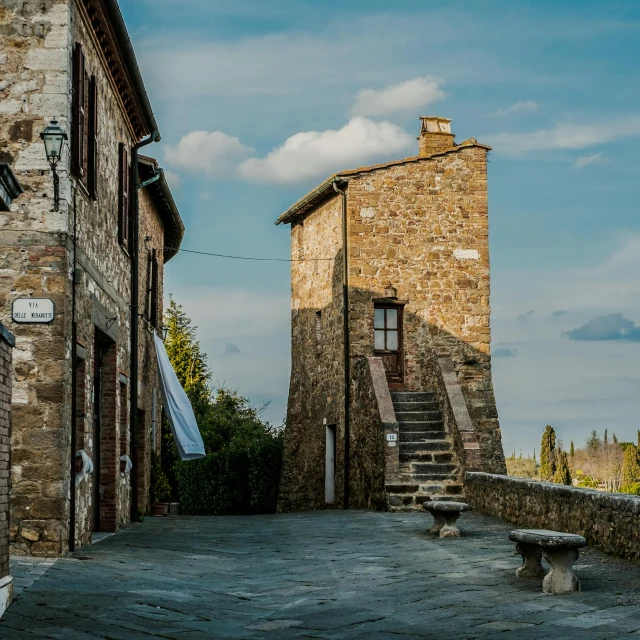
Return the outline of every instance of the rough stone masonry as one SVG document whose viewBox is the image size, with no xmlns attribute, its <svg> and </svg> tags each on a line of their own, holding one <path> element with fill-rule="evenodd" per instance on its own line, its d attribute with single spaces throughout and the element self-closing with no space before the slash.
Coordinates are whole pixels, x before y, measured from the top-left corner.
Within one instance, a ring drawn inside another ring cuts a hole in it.
<svg viewBox="0 0 640 640">
<path fill-rule="evenodd" d="M 0 161 L 12 166 L 25 192 L 0 219 L 0 319 L 15 332 L 11 525 L 11 542 L 14 553 L 56 557 L 67 552 L 71 538 L 79 546 L 90 542 L 92 531 L 115 531 L 131 520 L 132 475 L 137 476 L 140 511 L 145 512 L 149 502 L 150 450 L 161 442 L 153 437 L 154 426 L 160 424 L 160 407 L 152 335 L 161 322 L 163 265 L 178 249 L 184 228 L 165 182 L 160 181 L 140 194 L 139 299 L 139 385 L 137 441 L 132 441 L 130 425 L 131 261 L 129 206 L 132 188 L 129 168 L 132 146 L 150 134 L 155 126 L 116 0 L 0 0 Z M 52 179 L 40 133 L 54 117 L 69 136 L 57 169 L 60 176 L 60 207 L 53 208 Z M 48 324 L 19 324 L 12 321 L 11 307 L 16 298 L 48 298 L 55 304 L 55 318 Z M 94 463 L 94 472 L 77 481 L 72 470 L 82 449 Z M 137 448 L 139 465 L 131 475 L 121 472 L 120 458 Z M 141 172 L 154 173 L 156 162 L 141 159 Z M 70 447 L 75 429 L 76 449 Z M 77 413 L 71 415 L 74 395 Z M 75 515 L 75 532 L 69 531 Z"/>
<path fill-rule="evenodd" d="M 438 354 L 451 357 L 479 443 L 482 470 L 497 472 L 506 471 L 491 376 L 487 178 L 487 147 L 472 138 L 456 145 L 447 118 L 422 118 L 419 156 L 337 173 L 307 195 L 281 216 L 277 222 L 291 224 L 292 286 L 292 365 L 279 510 L 314 509 L 342 505 L 344 475 L 344 400 L 342 286 L 342 202 L 336 187 L 346 192 L 351 387 L 350 472 L 350 506 L 385 508 L 385 457 L 384 428 L 371 386 L 371 374 L 363 361 L 378 356 L 383 360 L 391 390 L 431 391 L 436 383 L 430 364 Z M 326 502 L 328 429 L 335 429 L 335 499 Z M 389 322 L 400 322 L 400 327 L 377 326 L 383 309 L 393 309 Z M 465 460 L 454 460 L 460 473 Z"/>
</svg>

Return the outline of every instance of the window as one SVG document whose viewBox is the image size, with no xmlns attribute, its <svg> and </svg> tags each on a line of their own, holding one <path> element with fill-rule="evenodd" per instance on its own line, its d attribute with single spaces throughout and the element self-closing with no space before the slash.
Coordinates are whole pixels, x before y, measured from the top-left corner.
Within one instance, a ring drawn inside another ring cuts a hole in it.
<svg viewBox="0 0 640 640">
<path fill-rule="evenodd" d="M 150 315 L 149 319 L 150 323 L 153 327 L 157 328 L 158 324 L 158 300 L 159 268 L 156 250 L 154 248 L 151 253 L 150 272 Z"/>
<path fill-rule="evenodd" d="M 374 347 L 376 351 L 398 351 L 399 347 L 398 324 L 398 308 L 375 308 L 374 313 Z"/>
<path fill-rule="evenodd" d="M 129 249 L 129 229 L 130 225 L 129 206 L 129 178 L 130 170 L 127 147 L 121 142 L 119 148 L 119 191 L 118 214 L 118 227 L 120 244 L 128 251 Z"/>
<path fill-rule="evenodd" d="M 98 106 L 98 99 L 97 82 L 95 76 L 91 76 L 89 81 L 88 102 L 88 142 L 87 147 L 88 151 L 87 164 L 87 185 L 90 197 L 95 200 L 97 195 L 98 146 L 97 128 L 98 116 L 97 110 Z"/>
<path fill-rule="evenodd" d="M 73 60 L 73 119 L 72 142 L 72 170 L 77 177 L 82 178 L 86 177 L 87 149 L 87 121 L 88 99 L 88 82 L 85 55 L 81 44 L 76 42 Z"/>
<path fill-rule="evenodd" d="M 315 341 L 316 355 L 321 355 L 322 351 L 322 311 L 317 311 L 315 315 Z"/>
</svg>

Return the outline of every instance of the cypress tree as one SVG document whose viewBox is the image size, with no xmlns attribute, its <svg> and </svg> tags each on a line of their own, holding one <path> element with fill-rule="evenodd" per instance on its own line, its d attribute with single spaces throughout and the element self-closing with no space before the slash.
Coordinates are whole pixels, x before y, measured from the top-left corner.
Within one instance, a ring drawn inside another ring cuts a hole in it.
<svg viewBox="0 0 640 640">
<path fill-rule="evenodd" d="M 626 486 L 640 481 L 640 462 L 638 453 L 638 449 L 634 446 L 628 446 L 624 452 L 622 472 L 622 486 Z"/>
<path fill-rule="evenodd" d="M 533 460 L 535 464 L 537 462 L 536 457 L 536 451 L 534 447 L 533 454 Z"/>
<path fill-rule="evenodd" d="M 640 430 L 638 430 L 637 435 L 637 445 L 640 449 Z"/>
<path fill-rule="evenodd" d="M 572 482 L 567 455 L 565 451 L 559 450 L 557 457 L 557 468 L 553 476 L 553 482 L 557 484 L 571 485 Z"/>
<path fill-rule="evenodd" d="M 571 440 L 570 445 L 570 449 L 569 456 L 573 458 L 575 454 L 574 442 Z"/>
<path fill-rule="evenodd" d="M 615 433 L 613 433 L 613 442 L 614 444 L 618 444 L 618 439 Z"/>
<path fill-rule="evenodd" d="M 603 444 L 606 446 L 608 443 L 608 430 L 606 429 L 605 428 L 603 440 Z"/>
<path fill-rule="evenodd" d="M 542 438 L 540 458 L 540 476 L 542 481 L 552 481 L 556 470 L 556 458 L 555 453 L 556 437 L 554 429 L 549 425 L 547 425 Z"/>
</svg>

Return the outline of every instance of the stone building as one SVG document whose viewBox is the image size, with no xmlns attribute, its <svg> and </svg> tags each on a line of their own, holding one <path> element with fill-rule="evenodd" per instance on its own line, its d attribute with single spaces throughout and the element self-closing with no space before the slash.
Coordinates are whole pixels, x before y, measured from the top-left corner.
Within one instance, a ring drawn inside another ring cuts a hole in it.
<svg viewBox="0 0 640 640">
<path fill-rule="evenodd" d="M 487 155 L 490 148 L 472 138 L 456 145 L 448 119 L 427 116 L 422 120 L 418 156 L 337 173 L 282 214 L 276 223 L 291 225 L 292 255 L 292 365 L 279 510 L 314 509 L 342 505 L 365 508 L 415 508 L 430 498 L 460 495 L 462 472 L 472 468 L 504 473 L 505 465 L 491 375 L 490 338 Z M 345 324 L 345 299 L 349 302 Z"/>
<path fill-rule="evenodd" d="M 92 531 L 114 532 L 148 509 L 151 450 L 159 447 L 160 404 L 152 333 L 161 329 L 164 264 L 177 252 L 185 230 L 164 176 L 153 159 L 138 154 L 140 146 L 161 139 L 125 26 L 116 0 L 0 0 L 0 162 L 10 163 L 25 191 L 9 212 L 0 212 L 0 318 L 15 334 L 12 456 L 11 545 L 15 553 L 54 556 L 90 542 Z M 52 175 L 39 134 L 55 118 L 69 136 L 56 170 L 60 181 L 60 205 L 55 207 Z M 15 310 L 40 300 L 52 315 L 47 322 L 27 322 Z M 138 190 L 139 181 L 153 180 L 153 184 Z M 130 472 L 125 455 L 134 463 Z"/>
</svg>

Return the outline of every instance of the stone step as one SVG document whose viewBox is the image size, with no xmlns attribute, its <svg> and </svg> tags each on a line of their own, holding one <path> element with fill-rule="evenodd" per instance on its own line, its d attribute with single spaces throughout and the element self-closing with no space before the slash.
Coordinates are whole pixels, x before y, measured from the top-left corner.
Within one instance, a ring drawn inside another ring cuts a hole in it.
<svg viewBox="0 0 640 640">
<path fill-rule="evenodd" d="M 419 402 L 410 401 L 406 402 L 394 402 L 393 404 L 395 412 L 410 411 L 440 411 L 439 403 L 435 401 L 431 402 Z"/>
<path fill-rule="evenodd" d="M 395 413 L 396 419 L 400 424 L 418 422 L 442 422 L 442 415 L 441 411 L 400 411 L 396 410 Z"/>
<path fill-rule="evenodd" d="M 458 473 L 406 473 L 400 475 L 399 479 L 404 483 L 421 483 L 435 481 L 454 480 L 458 479 Z"/>
<path fill-rule="evenodd" d="M 457 465 L 449 463 L 439 463 L 417 462 L 410 462 L 410 468 L 411 472 L 417 474 L 427 474 L 434 473 L 438 474 L 445 473 L 451 473 L 455 471 Z"/>
<path fill-rule="evenodd" d="M 435 429 L 444 430 L 444 423 L 441 418 L 438 420 L 402 421 L 398 421 L 399 429 L 407 431 L 419 431 L 424 429 L 431 430 Z"/>
<path fill-rule="evenodd" d="M 445 438 L 436 438 L 430 439 L 425 439 L 417 441 L 401 441 L 400 446 L 400 455 L 407 453 L 431 453 L 437 451 L 450 451 L 452 446 L 451 442 Z"/>
<path fill-rule="evenodd" d="M 414 494 L 420 492 L 420 484 L 403 484 L 386 484 L 385 487 L 386 491 L 391 494 Z"/>
<path fill-rule="evenodd" d="M 390 393 L 393 402 L 433 402 L 437 400 L 436 395 L 430 392 L 401 391 L 391 391 Z"/>
<path fill-rule="evenodd" d="M 407 462 L 425 462 L 448 463 L 453 462 L 453 452 L 413 452 L 405 453 L 400 450 L 399 457 L 400 463 Z"/>
<path fill-rule="evenodd" d="M 431 429 L 413 430 L 407 431 L 400 430 L 399 434 L 401 443 L 406 443 L 425 442 L 429 440 L 441 440 L 446 438 L 446 434 L 443 429 Z"/>
</svg>

